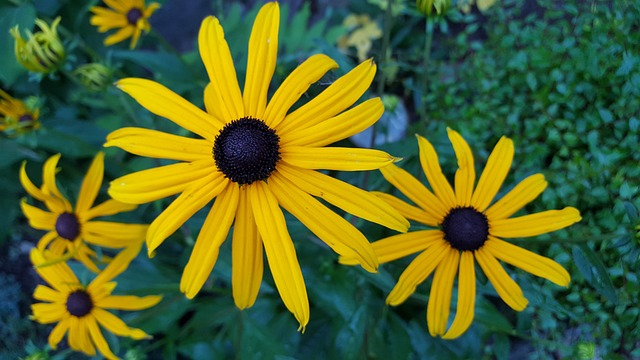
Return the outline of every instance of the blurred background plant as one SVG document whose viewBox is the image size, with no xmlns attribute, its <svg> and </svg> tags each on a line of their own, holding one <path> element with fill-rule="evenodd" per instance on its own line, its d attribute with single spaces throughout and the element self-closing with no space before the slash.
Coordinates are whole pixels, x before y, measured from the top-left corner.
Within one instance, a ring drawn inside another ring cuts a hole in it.
<svg viewBox="0 0 640 360">
<path fill-rule="evenodd" d="M 178 279 L 205 214 L 198 214 L 165 244 L 151 261 L 142 253 L 118 279 L 118 287 L 133 295 L 164 294 L 164 300 L 150 311 L 122 315 L 126 322 L 155 336 L 153 340 L 137 342 L 107 338 L 112 349 L 127 358 L 272 358 L 276 357 L 361 359 L 366 358 L 534 358 L 627 359 L 640 358 L 640 283 L 640 239 L 637 235 L 640 209 L 640 57 L 640 4 L 629 0 L 560 2 L 549 0 L 453 1 L 448 7 L 425 14 L 412 2 L 404 0 L 312 1 L 282 1 L 279 57 L 272 90 L 304 59 L 313 53 L 326 53 L 342 67 L 309 88 L 310 98 L 364 58 L 374 57 L 380 68 L 370 95 L 385 98 L 387 122 L 353 143 L 368 147 L 376 138 L 376 146 L 404 159 L 399 165 L 416 175 L 420 174 L 414 132 L 427 137 L 435 146 L 446 174 L 452 179 L 457 163 L 445 135 L 447 125 L 463 134 L 482 164 L 501 135 L 508 135 L 516 144 L 515 162 L 506 184 L 542 171 L 550 185 L 541 197 L 527 207 L 527 213 L 570 205 L 580 209 L 584 220 L 571 228 L 517 243 L 560 262 L 573 276 L 568 289 L 557 288 L 520 271 L 512 271 L 531 304 L 521 314 L 508 310 L 485 280 L 479 284 L 475 321 L 466 335 L 452 342 L 429 337 L 425 319 L 429 280 L 402 307 L 386 307 L 383 301 L 409 260 L 383 265 L 377 275 L 338 265 L 335 256 L 292 218 L 288 219 L 308 287 L 313 316 L 305 334 L 296 333 L 297 324 L 282 305 L 269 277 L 265 278 L 257 304 L 243 313 L 235 308 L 230 295 L 230 246 L 226 242 L 206 290 L 190 302 L 178 291 Z M 100 1 L 64 0 L 0 0 L 0 88 L 32 110 L 39 109 L 40 128 L 0 136 L 0 272 L 0 358 L 73 358 L 69 349 L 51 352 L 45 344 L 50 328 L 28 320 L 32 291 L 38 281 L 28 262 L 28 251 L 42 234 L 30 228 L 19 210 L 19 201 L 25 194 L 18 182 L 18 169 L 23 159 L 36 174 L 50 154 L 62 153 L 59 185 L 66 194 L 76 194 L 85 169 L 111 130 L 131 125 L 177 132 L 171 123 L 157 118 L 109 84 L 127 75 L 154 79 L 200 105 L 207 76 L 196 48 L 196 35 L 202 17 L 215 13 L 223 24 L 240 79 L 245 77 L 246 45 L 251 30 L 246 21 L 254 17 L 261 2 L 192 1 L 166 0 L 149 20 L 152 30 L 141 38 L 137 50 L 129 50 L 127 43 L 104 47 L 104 37 L 89 22 L 91 6 L 102 5 Z M 57 31 L 65 58 L 50 74 L 33 74 L 16 61 L 10 28 L 37 32 L 36 17 L 50 24 L 59 16 Z M 121 151 L 106 149 L 105 180 L 157 165 L 152 159 L 130 157 Z M 378 172 L 334 175 L 372 190 L 390 190 Z M 127 222 L 149 223 L 168 202 L 158 201 L 126 215 Z M 358 219 L 352 220 L 371 241 L 393 234 L 389 231 Z"/>
</svg>

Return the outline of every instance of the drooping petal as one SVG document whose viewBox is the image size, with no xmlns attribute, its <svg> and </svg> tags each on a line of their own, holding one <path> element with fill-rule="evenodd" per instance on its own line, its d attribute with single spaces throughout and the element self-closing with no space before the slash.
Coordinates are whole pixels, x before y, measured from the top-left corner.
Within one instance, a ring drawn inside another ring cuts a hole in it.
<svg viewBox="0 0 640 360">
<path fill-rule="evenodd" d="M 569 226 L 581 220 L 580 212 L 576 208 L 570 207 L 566 207 L 561 210 L 549 210 L 533 214 L 512 218 L 494 220 L 490 220 L 490 234 L 497 237 L 509 238 L 534 236 L 558 230 Z"/>
<path fill-rule="evenodd" d="M 417 221 L 427 225 L 435 227 L 438 226 L 438 219 L 433 216 L 422 209 L 418 207 L 413 206 L 394 196 L 386 193 L 374 191 L 373 194 L 387 202 L 403 216 L 408 219 Z"/>
<path fill-rule="evenodd" d="M 139 329 L 133 328 L 128 327 L 125 322 L 113 314 L 105 310 L 99 308 L 95 308 L 92 313 L 99 324 L 105 328 L 110 332 L 116 335 L 130 337 L 134 339 L 138 339 L 151 338 L 146 333 Z"/>
<path fill-rule="evenodd" d="M 133 35 L 137 31 L 136 27 L 132 26 L 128 26 L 121 28 L 113 34 L 104 39 L 104 46 L 110 46 L 125 40 Z"/>
<path fill-rule="evenodd" d="M 416 134 L 418 140 L 421 166 L 435 194 L 446 207 L 450 209 L 456 207 L 456 200 L 454 192 L 444 174 L 440 166 L 437 153 L 436 153 L 435 149 L 427 139 Z"/>
<path fill-rule="evenodd" d="M 196 139 L 174 135 L 154 130 L 131 127 L 125 127 L 111 132 L 107 137 L 107 142 L 103 145 L 106 147 L 116 146 L 132 154 L 146 157 L 168 159 L 188 162 L 207 159 L 211 158 L 212 154 L 213 143 L 207 140 L 201 139 Z"/>
<path fill-rule="evenodd" d="M 476 291 L 476 282 L 474 260 L 473 252 L 467 251 L 462 251 L 460 259 L 458 285 L 458 294 L 456 314 L 452 324 L 448 331 L 441 337 L 445 339 L 454 339 L 460 336 L 468 329 L 472 322 L 474 317 L 474 311 Z"/>
<path fill-rule="evenodd" d="M 546 257 L 541 256 L 537 254 L 494 237 L 490 236 L 488 240 L 484 245 L 488 252 L 498 259 L 528 272 L 532 274 L 546 279 L 558 285 L 566 287 L 570 281 L 570 275 L 560 264 Z"/>
<path fill-rule="evenodd" d="M 78 331 L 76 332 L 77 340 L 76 344 L 79 346 L 79 350 L 87 355 L 91 356 L 95 356 L 96 354 L 95 348 L 92 343 L 90 337 L 90 332 L 88 328 L 88 317 L 84 317 L 79 319 L 78 324 Z"/>
<path fill-rule="evenodd" d="M 309 229 L 339 255 L 354 259 L 355 263 L 360 264 L 369 272 L 377 272 L 378 262 L 371 245 L 360 231 L 343 218 L 303 191 L 276 171 L 269 179 L 269 186 L 281 206 L 298 219 Z"/>
<path fill-rule="evenodd" d="M 87 320 L 87 327 L 90 335 L 93 342 L 96 346 L 101 354 L 108 359 L 119 359 L 110 349 L 108 345 L 97 324 L 96 318 L 90 316 Z"/>
<path fill-rule="evenodd" d="M 131 96 L 141 105 L 151 112 L 159 116 L 164 117 L 172 121 L 178 125 L 212 142 L 222 128 L 223 124 L 174 92 L 160 84 L 150 80 L 138 78 L 125 78 L 116 83 L 117 87 Z"/>
<path fill-rule="evenodd" d="M 42 191 L 46 194 L 51 194 L 55 196 L 62 204 L 65 212 L 71 212 L 72 209 L 70 203 L 66 199 L 61 193 L 58 188 L 56 183 L 55 176 L 57 172 L 57 164 L 60 158 L 60 154 L 55 154 L 45 161 L 43 169 L 43 182 Z"/>
<path fill-rule="evenodd" d="M 78 333 L 79 333 L 79 318 L 70 315 L 69 320 L 69 330 L 67 338 L 67 342 L 72 349 L 76 351 L 81 351 L 81 346 L 79 342 L 80 340 Z"/>
<path fill-rule="evenodd" d="M 276 170 L 290 181 L 295 184 L 304 191 L 314 196 L 319 197 L 351 214 L 401 232 L 406 232 L 409 226 L 408 221 L 389 205 L 374 195 L 342 181 L 320 173 L 313 170 L 293 168 L 280 161 Z"/>
<path fill-rule="evenodd" d="M 117 214 L 123 212 L 131 211 L 137 208 L 137 205 L 124 203 L 116 200 L 110 199 L 80 214 L 77 214 L 78 220 L 82 223 L 86 222 L 96 217 L 108 216 Z"/>
<path fill-rule="evenodd" d="M 39 188 L 35 186 L 29 178 L 26 172 L 26 164 L 27 164 L 26 160 L 22 162 L 20 172 L 19 178 L 22 185 L 29 195 L 40 201 L 44 202 L 48 195 L 44 194 Z"/>
<path fill-rule="evenodd" d="M 99 151 L 93 160 L 91 165 L 84 178 L 78 197 L 76 205 L 76 213 L 83 213 L 91 208 L 99 192 L 102 183 L 104 171 L 104 153 Z"/>
<path fill-rule="evenodd" d="M 66 318 L 60 321 L 53 329 L 49 335 L 48 339 L 48 343 L 53 350 L 56 350 L 58 345 L 65 335 L 69 329 L 70 320 Z"/>
<path fill-rule="evenodd" d="M 99 273 L 86 288 L 90 292 L 97 291 L 94 289 L 98 289 L 126 270 L 131 262 L 138 254 L 143 244 L 142 243 L 135 243 L 121 250 L 111 261 L 108 266 Z"/>
<path fill-rule="evenodd" d="M 266 124 L 271 128 L 277 128 L 280 123 L 285 117 L 286 114 L 293 105 L 308 89 L 311 85 L 321 79 L 324 74 L 329 70 L 338 68 L 338 64 L 333 60 L 327 56 L 322 54 L 314 54 L 296 68 L 284 81 L 276 91 L 268 104 L 263 118 Z"/>
<path fill-rule="evenodd" d="M 105 309 L 130 310 L 130 311 L 146 309 L 156 305 L 162 300 L 162 296 L 153 295 L 141 297 L 128 295 L 122 296 L 108 296 L 96 302 L 95 306 Z"/>
<path fill-rule="evenodd" d="M 211 83 L 205 92 L 205 100 L 207 111 L 219 120 L 226 123 L 240 118 L 245 116 L 244 106 L 233 60 L 227 43 L 225 39 L 224 31 L 217 18 L 210 16 L 203 20 L 199 33 L 198 44 L 201 57 L 208 74 Z"/>
<path fill-rule="evenodd" d="M 219 252 L 219 248 L 227 237 L 230 228 L 234 219 L 239 200 L 239 188 L 237 184 L 232 182 L 228 182 L 225 188 L 219 194 L 208 214 L 197 238 L 189 260 L 183 272 L 180 284 L 180 291 L 184 293 L 187 298 L 192 299 L 199 292 L 209 276 L 216 262 Z"/>
<path fill-rule="evenodd" d="M 242 187 L 239 194 L 239 198 L 234 227 L 232 243 L 232 286 L 233 298 L 236 306 L 240 309 L 244 309 L 253 306 L 258 294 L 262 280 L 264 268 L 263 257 L 263 247 L 261 238 L 255 222 L 247 187 Z"/>
<path fill-rule="evenodd" d="M 432 336 L 440 336 L 445 333 L 449 316 L 450 310 L 453 285 L 458 268 L 458 264 L 460 257 L 460 252 L 450 247 L 446 250 L 446 254 L 439 264 L 435 272 L 430 294 L 427 311 L 427 320 L 429 331 Z"/>
<path fill-rule="evenodd" d="M 310 317 L 309 306 L 306 288 L 293 243 L 287 229 L 285 220 L 276 198 L 265 184 L 261 182 L 255 182 L 249 186 L 249 195 L 256 224 L 262 238 L 270 269 L 279 293 L 285 305 L 294 315 L 300 324 L 299 330 L 304 331 Z"/>
<path fill-rule="evenodd" d="M 447 249 L 451 247 L 444 240 L 438 241 L 420 254 L 411 262 L 403 272 L 398 281 L 386 299 L 386 303 L 393 306 L 403 303 L 409 296 L 415 292 L 417 286 L 420 284 L 429 276 L 442 260 L 447 253 Z"/>
<path fill-rule="evenodd" d="M 129 246 L 135 243 L 144 241 L 148 226 L 149 225 L 120 223 L 100 221 L 91 221 L 83 224 L 83 237 L 85 241 L 100 246 L 111 248 L 120 248 Z"/>
<path fill-rule="evenodd" d="M 484 248 L 481 248 L 475 251 L 475 257 L 483 271 L 496 290 L 496 291 L 503 301 L 513 309 L 517 311 L 521 311 L 525 309 L 528 303 L 521 289 L 518 285 L 509 275 L 502 266 L 490 252 Z"/>
<path fill-rule="evenodd" d="M 470 206 L 475 182 L 475 168 L 473 154 L 468 144 L 459 133 L 447 127 L 447 132 L 457 158 L 458 168 L 455 175 L 455 188 L 456 202 L 458 206 L 465 207 Z"/>
<path fill-rule="evenodd" d="M 59 321 L 66 316 L 66 308 L 63 304 L 49 303 L 36 303 L 31 305 L 34 320 L 35 320 L 42 324 L 47 324 Z"/>
<path fill-rule="evenodd" d="M 35 248 L 31 250 L 30 255 L 31 262 L 34 266 L 37 273 L 49 284 L 62 293 L 67 293 L 69 289 L 79 284 L 79 281 L 73 272 L 66 263 L 61 262 L 41 267 L 38 265 L 45 263 L 47 260 L 39 250 Z"/>
<path fill-rule="evenodd" d="M 155 250 L 166 238 L 172 234 L 194 214 L 206 205 L 224 190 L 229 181 L 218 173 L 213 173 L 193 182 L 151 223 L 147 233 L 147 245 L 149 254 L 153 254 Z"/>
<path fill-rule="evenodd" d="M 491 206 L 484 212 L 488 219 L 505 219 L 512 215 L 520 209 L 535 199 L 543 192 L 547 185 L 546 181 L 543 174 L 535 174 L 524 179 L 503 197 Z"/>
<path fill-rule="evenodd" d="M 514 153 L 514 145 L 512 140 L 504 136 L 499 140 L 487 161 L 485 168 L 482 173 L 472 197 L 471 203 L 478 211 L 483 212 L 487 208 L 498 192 L 504 181 L 507 175 L 513 159 Z"/>
<path fill-rule="evenodd" d="M 66 295 L 50 288 L 50 287 L 43 285 L 37 285 L 36 289 L 34 290 L 33 297 L 38 300 L 50 302 L 66 302 Z"/>
<path fill-rule="evenodd" d="M 293 166 L 306 169 L 318 169 L 348 171 L 362 171 L 378 169 L 396 161 L 401 160 L 379 150 L 358 148 L 323 147 L 291 146 L 287 146 L 280 149 L 281 160 Z"/>
<path fill-rule="evenodd" d="M 245 112 L 245 116 L 251 116 L 258 119 L 264 119 L 264 113 L 266 105 L 269 86 L 275 69 L 277 57 L 278 43 L 278 34 L 280 19 L 279 4 L 275 2 L 269 2 L 262 6 L 258 13 L 254 22 L 248 46 L 248 57 L 246 78 L 243 91 L 243 97 Z"/>
<path fill-rule="evenodd" d="M 20 204 L 22 211 L 29 221 L 30 226 L 36 229 L 43 230 L 51 230 L 55 229 L 55 226 L 58 215 L 53 213 L 42 210 L 27 203 L 26 199 L 22 199 Z"/>
</svg>

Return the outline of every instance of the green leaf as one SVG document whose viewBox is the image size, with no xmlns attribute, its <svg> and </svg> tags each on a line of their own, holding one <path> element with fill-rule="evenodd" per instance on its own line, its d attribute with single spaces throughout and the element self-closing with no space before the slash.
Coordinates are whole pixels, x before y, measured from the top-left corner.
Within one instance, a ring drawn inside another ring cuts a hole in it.
<svg viewBox="0 0 640 360">
<path fill-rule="evenodd" d="M 585 278 L 585 280 L 597 290 L 605 297 L 614 304 L 618 304 L 618 299 L 616 291 L 606 267 L 604 265 L 597 254 L 589 247 L 585 244 L 581 244 L 573 247 L 573 258 L 578 268 Z"/>
<path fill-rule="evenodd" d="M 25 3 L 17 7 L 0 7 L 0 65 L 0 80 L 5 84 L 2 86 L 9 86 L 25 71 L 15 59 L 14 48 L 15 41 L 8 31 L 16 25 L 18 25 L 22 33 L 23 29 L 31 29 L 35 21 L 36 13 L 33 6 Z"/>
<path fill-rule="evenodd" d="M 613 121 L 613 114 L 608 109 L 602 108 L 598 108 L 598 111 L 601 118 L 605 123 L 609 123 Z"/>
</svg>

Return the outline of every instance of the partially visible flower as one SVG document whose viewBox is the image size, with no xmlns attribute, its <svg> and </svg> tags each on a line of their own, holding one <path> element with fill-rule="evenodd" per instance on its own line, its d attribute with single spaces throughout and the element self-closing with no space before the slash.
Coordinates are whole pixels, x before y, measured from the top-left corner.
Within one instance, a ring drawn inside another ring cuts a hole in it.
<svg viewBox="0 0 640 360">
<path fill-rule="evenodd" d="M 111 9 L 95 6 L 91 7 L 91 12 L 95 14 L 90 20 L 91 25 L 98 26 L 98 32 L 105 32 L 114 29 L 119 29 L 116 33 L 109 36 L 104 40 L 104 45 L 109 46 L 125 40 L 131 37 L 130 48 L 135 48 L 142 31 L 149 32 L 151 28 L 148 19 L 152 16 L 153 12 L 159 8 L 160 4 L 154 2 L 145 7 L 145 0 L 104 0 L 104 3 Z"/>
<path fill-rule="evenodd" d="M 55 71 L 62 63 L 65 57 L 65 50 L 59 37 L 57 31 L 57 27 L 60 22 L 61 18 L 57 17 L 50 26 L 44 20 L 36 19 L 35 23 L 41 30 L 33 34 L 30 30 L 26 30 L 27 38 L 25 39 L 21 36 L 18 25 L 9 30 L 15 41 L 15 54 L 17 61 L 30 71 L 41 73 L 49 73 Z"/>
<path fill-rule="evenodd" d="M 28 107 L 25 103 L 12 97 L 0 88 L 0 130 L 9 136 L 16 136 L 39 128 L 41 124 L 38 118 L 39 116 L 39 109 L 37 108 L 33 110 Z"/>
<path fill-rule="evenodd" d="M 450 185 L 440 167 L 435 149 L 425 138 L 418 136 L 421 165 L 433 192 L 406 171 L 392 164 L 381 169 L 383 176 L 419 207 L 413 206 L 394 196 L 383 193 L 376 193 L 409 219 L 419 222 L 435 229 L 421 230 L 393 236 L 374 242 L 372 246 L 381 264 L 419 252 L 401 275 L 396 285 L 388 296 L 386 302 L 394 306 L 403 303 L 435 270 L 428 304 L 427 319 L 430 334 L 448 339 L 456 338 L 465 332 L 473 321 L 476 292 L 475 260 L 505 303 L 516 311 L 521 311 L 529 304 L 517 283 L 509 276 L 498 260 L 502 261 L 562 286 L 569 286 L 570 274 L 556 262 L 500 239 L 535 236 L 567 227 L 581 220 L 579 211 L 572 207 L 516 217 L 510 217 L 542 193 L 548 184 L 542 174 L 531 175 L 522 181 L 503 197 L 491 205 L 509 171 L 514 155 L 513 141 L 503 136 L 491 154 L 474 190 L 476 178 L 473 155 L 469 146 L 457 132 L 448 129 L 448 134 L 458 160 L 459 168 L 455 175 L 455 190 Z M 458 291 L 456 316 L 448 329 L 452 290 L 456 275 L 458 275 Z M 355 264 L 356 260 L 344 257 L 339 260 L 346 264 Z"/>
<path fill-rule="evenodd" d="M 424 15 L 428 17 L 432 16 L 433 10 L 436 9 L 436 15 L 440 15 L 444 14 L 451 4 L 451 0 L 416 0 L 416 6 L 419 11 Z"/>
<path fill-rule="evenodd" d="M 96 348 L 105 358 L 114 359 L 118 358 L 110 349 L 104 337 L 100 327 L 117 336 L 129 337 L 137 340 L 152 338 L 140 329 L 128 327 L 125 322 L 107 310 L 142 310 L 152 307 L 161 301 L 162 296 L 153 295 L 142 297 L 127 295 L 111 295 L 117 284 L 111 280 L 127 269 L 130 263 L 139 252 L 142 242 L 121 251 L 104 270 L 99 273 L 87 286 L 83 285 L 65 261 L 45 266 L 49 257 L 36 248 L 32 249 L 30 257 L 36 271 L 50 286 L 38 285 L 32 297 L 43 302 L 32 304 L 32 320 L 42 324 L 56 323 L 48 338 L 49 344 L 54 350 L 67 333 L 67 341 L 71 349 L 82 352 L 90 356 L 96 356 Z"/>
<path fill-rule="evenodd" d="M 49 262 L 62 261 L 72 257 L 77 259 L 94 272 L 100 271 L 91 259 L 96 257 L 96 253 L 87 244 L 91 244 L 111 248 L 121 248 L 138 245 L 143 242 L 148 225 L 111 222 L 93 220 L 98 217 L 113 215 L 118 213 L 135 209 L 136 205 L 126 204 L 110 199 L 96 206 L 93 205 L 102 184 L 104 168 L 104 152 L 99 152 L 94 159 L 83 181 L 77 201 L 75 210 L 59 190 L 56 184 L 56 167 L 61 154 L 54 155 L 45 162 L 43 170 L 43 183 L 41 188 L 36 187 L 26 174 L 26 160 L 22 165 L 20 172 L 20 181 L 27 192 L 35 199 L 44 202 L 49 212 L 28 204 L 26 198 L 22 200 L 21 207 L 32 228 L 49 231 L 38 241 L 37 248 L 42 251 L 48 248 Z"/>
<path fill-rule="evenodd" d="M 112 74 L 110 69 L 106 66 L 99 63 L 90 63 L 79 66 L 75 71 L 74 69 L 73 74 L 79 82 L 89 90 L 94 91 L 101 91 L 107 88 L 111 83 L 111 78 Z"/>
<path fill-rule="evenodd" d="M 364 61 L 368 56 L 368 54 L 372 46 L 372 41 L 382 37 L 382 31 L 376 22 L 371 20 L 371 18 L 367 15 L 359 15 L 351 14 L 344 19 L 343 24 L 349 31 L 349 35 L 345 35 L 338 39 L 338 46 L 344 53 L 350 47 L 355 47 L 357 51 L 357 55 L 360 62 Z"/>
</svg>

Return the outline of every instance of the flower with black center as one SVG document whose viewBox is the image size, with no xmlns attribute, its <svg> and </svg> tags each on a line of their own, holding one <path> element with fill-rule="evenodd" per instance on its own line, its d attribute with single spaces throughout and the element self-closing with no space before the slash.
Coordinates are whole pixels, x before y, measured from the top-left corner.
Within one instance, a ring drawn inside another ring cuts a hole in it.
<svg viewBox="0 0 640 360">
<path fill-rule="evenodd" d="M 377 193 L 407 218 L 437 229 L 419 230 L 382 239 L 372 244 L 381 264 L 420 252 L 404 271 L 385 302 L 393 306 L 402 304 L 435 270 L 427 310 L 428 329 L 431 335 L 451 339 L 458 337 L 468 329 L 474 317 L 475 295 L 475 260 L 506 304 L 517 311 L 522 311 L 528 303 L 521 289 L 502 267 L 499 260 L 566 287 L 571 279 L 569 273 L 554 261 L 514 245 L 501 239 L 535 236 L 567 227 L 581 220 L 579 211 L 571 207 L 515 217 L 510 217 L 542 193 L 548 184 L 542 174 L 531 175 L 523 180 L 499 200 L 491 204 L 507 175 L 513 159 L 514 149 L 512 140 L 502 136 L 489 157 L 477 184 L 473 156 L 470 147 L 457 132 L 448 129 L 448 134 L 458 160 L 459 168 L 455 174 L 455 188 L 450 185 L 440 167 L 435 149 L 425 138 L 418 136 L 421 165 L 433 192 L 404 170 L 392 164 L 381 169 L 383 176 L 418 207 L 406 203 L 393 195 Z M 458 275 L 458 291 L 456 316 L 447 331 L 452 290 L 456 275 Z M 341 257 L 340 262 L 346 264 L 357 264 L 354 258 Z"/>
<path fill-rule="evenodd" d="M 73 350 L 82 352 L 90 356 L 96 356 L 96 348 L 105 358 L 114 359 L 118 358 L 110 349 L 101 331 L 100 327 L 117 336 L 129 337 L 137 340 L 151 338 L 143 330 L 129 327 L 119 318 L 107 310 L 141 310 L 149 308 L 161 301 L 162 296 L 153 295 L 142 297 L 127 295 L 111 295 L 117 284 L 111 280 L 127 269 L 130 263 L 138 254 L 142 243 L 123 249 L 88 285 L 84 286 L 68 265 L 63 261 L 43 267 L 49 257 L 36 248 L 32 249 L 30 256 L 36 271 L 50 286 L 38 285 L 32 297 L 43 302 L 32 304 L 32 319 L 42 324 L 56 323 L 48 338 L 49 345 L 55 350 L 66 333 L 68 344 Z"/>
<path fill-rule="evenodd" d="M 74 208 L 58 189 L 55 179 L 60 153 L 50 157 L 45 163 L 43 169 L 43 185 L 39 188 L 34 185 L 26 174 L 26 160 L 22 165 L 20 172 L 20 180 L 27 193 L 37 200 L 43 202 L 48 211 L 28 204 L 26 198 L 22 200 L 21 207 L 31 226 L 36 229 L 49 231 L 38 241 L 37 248 L 42 251 L 48 249 L 49 263 L 65 260 L 72 257 L 80 261 L 94 272 L 100 271 L 92 259 L 96 257 L 96 252 L 90 248 L 89 244 L 116 249 L 137 245 L 143 242 L 148 225 L 101 221 L 94 218 L 113 215 L 123 212 L 133 210 L 138 206 L 111 199 L 107 200 L 98 205 L 93 206 L 102 184 L 104 169 L 104 154 L 100 151 L 94 159 L 84 179 Z"/>
<path fill-rule="evenodd" d="M 98 27 L 98 32 L 105 32 L 114 29 L 119 29 L 117 32 L 107 37 L 104 41 L 104 46 L 109 46 L 131 38 L 130 47 L 131 49 L 135 48 L 142 31 L 149 32 L 151 28 L 148 20 L 161 4 L 153 2 L 146 6 L 144 0 L 104 0 L 104 2 L 110 9 L 102 7 L 96 6 L 91 7 L 90 11 L 95 14 L 90 19 L 91 24 Z"/>
<path fill-rule="evenodd" d="M 384 113 L 380 98 L 368 100 L 346 111 L 369 88 L 377 68 L 372 61 L 366 61 L 337 80 L 320 94 L 294 111 L 288 112 L 309 87 L 338 64 L 325 55 L 313 55 L 291 73 L 267 103 L 269 85 L 275 68 L 278 46 L 279 4 L 271 1 L 261 8 L 254 23 L 249 42 L 247 71 L 243 93 L 239 86 L 231 54 L 218 19 L 209 16 L 203 21 L 199 34 L 199 50 L 211 82 L 204 91 L 205 112 L 165 87 L 150 80 L 131 78 L 118 81 L 116 85 L 151 112 L 163 117 L 196 134 L 198 138 L 184 137 L 141 128 L 121 128 L 109 135 L 105 146 L 116 146 L 136 155 L 175 160 L 179 162 L 124 176 L 111 182 L 109 192 L 113 198 L 126 202 L 140 204 L 180 194 L 152 223 L 147 234 L 147 243 L 150 254 L 193 215 L 216 198 L 201 229 L 182 277 L 180 287 L 188 298 L 193 298 L 201 289 L 212 271 L 221 246 L 233 223 L 232 248 L 232 286 L 235 303 L 240 309 L 248 308 L 255 302 L 263 275 L 263 248 L 275 283 L 285 305 L 295 316 L 303 330 L 309 319 L 309 307 L 305 285 L 294 247 L 280 206 L 293 215 L 337 253 L 355 258 L 367 270 L 376 271 L 378 262 L 366 238 L 352 225 L 314 197 L 320 198 L 353 215 L 404 232 L 410 224 L 396 210 L 372 194 L 315 170 L 321 169 L 353 171 L 377 169 L 397 160 L 383 151 L 324 146 L 352 135 L 372 125 Z"/>
<path fill-rule="evenodd" d="M 22 101 L 14 98 L 0 88 L 0 130 L 9 136 L 17 136 L 39 128 L 41 124 L 39 120 L 39 109 L 32 110 Z"/>
<path fill-rule="evenodd" d="M 35 23 L 40 30 L 34 33 L 28 30 L 26 31 L 27 37 L 23 38 L 20 32 L 18 24 L 9 31 L 15 41 L 15 48 L 14 46 L 16 60 L 28 70 L 39 73 L 51 73 L 60 67 L 65 58 L 65 50 L 58 35 L 57 28 L 62 18 L 57 17 L 50 26 L 42 19 L 36 19 Z"/>
</svg>

